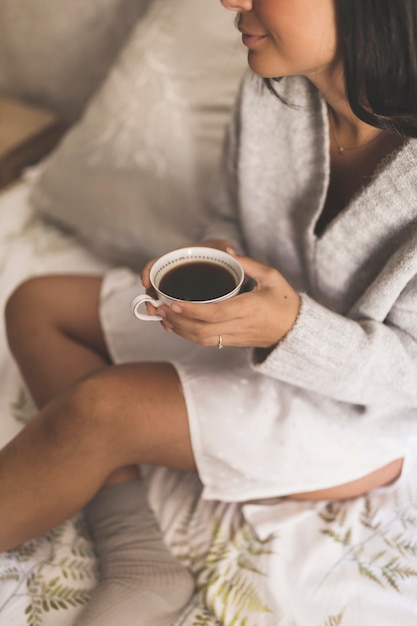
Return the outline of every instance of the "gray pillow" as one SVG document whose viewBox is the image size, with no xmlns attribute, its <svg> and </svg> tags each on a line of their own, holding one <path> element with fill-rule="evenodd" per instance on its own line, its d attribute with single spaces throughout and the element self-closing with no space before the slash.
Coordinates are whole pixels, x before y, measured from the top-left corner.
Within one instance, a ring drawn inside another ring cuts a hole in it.
<svg viewBox="0 0 417 626">
<path fill-rule="evenodd" d="M 142 16 L 151 0 L 0 0 L 0 93 L 21 98 L 31 103 L 49 108 L 68 121 L 72 121 L 78 117 L 87 100 L 104 77 L 138 18 Z"/>
<path fill-rule="evenodd" d="M 95 251 L 109 261 L 140 268 L 147 259 L 197 238 L 207 216 L 204 206 L 210 179 L 219 160 L 224 130 L 246 62 L 246 56 L 233 23 L 233 16 L 213 0 L 154 0 L 145 17 L 139 22 L 108 77 L 90 103 L 80 122 L 70 130 L 59 147 L 53 153 L 33 188 L 31 200 L 36 212 L 75 232 Z"/>
</svg>

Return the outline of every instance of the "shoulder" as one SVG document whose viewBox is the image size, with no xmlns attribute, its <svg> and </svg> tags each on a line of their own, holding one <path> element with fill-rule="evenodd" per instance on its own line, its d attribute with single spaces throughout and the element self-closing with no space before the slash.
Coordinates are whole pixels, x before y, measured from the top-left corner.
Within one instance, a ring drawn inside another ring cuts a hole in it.
<svg viewBox="0 0 417 626">
<path fill-rule="evenodd" d="M 395 153 L 388 156 L 379 166 L 376 179 L 380 184 L 383 194 L 387 193 L 391 200 L 391 212 L 398 210 L 402 213 L 406 213 L 410 219 L 417 219 L 417 198 L 416 194 L 417 184 L 417 139 L 409 138 L 404 143 Z"/>
<path fill-rule="evenodd" d="M 392 160 L 393 169 L 401 170 L 401 173 L 409 175 L 415 180 L 417 180 L 417 138 L 408 138 L 394 156 Z"/>
</svg>

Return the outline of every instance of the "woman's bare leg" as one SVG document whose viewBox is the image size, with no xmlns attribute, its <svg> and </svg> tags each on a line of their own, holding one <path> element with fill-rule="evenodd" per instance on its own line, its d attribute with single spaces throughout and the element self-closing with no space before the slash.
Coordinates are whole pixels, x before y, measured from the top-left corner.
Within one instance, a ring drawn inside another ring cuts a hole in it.
<svg viewBox="0 0 417 626">
<path fill-rule="evenodd" d="M 98 319 L 98 308 L 101 279 L 89 277 L 55 277 L 31 279 L 20 287 L 10 299 L 6 312 L 10 345 L 35 400 L 43 409 L 36 424 L 20 435 L 0 456 L 0 479 L 7 492 L 7 470 L 12 476 L 15 465 L 23 472 L 22 480 L 15 476 L 14 485 L 25 485 L 25 463 L 32 463 L 31 455 L 39 443 L 39 432 L 43 430 L 56 450 L 56 455 L 43 457 L 41 444 L 41 463 L 27 486 L 39 495 L 39 483 L 46 488 L 40 495 L 50 502 L 50 494 L 65 493 L 89 476 L 97 458 L 91 455 L 85 476 L 71 472 L 69 480 L 58 471 L 52 485 L 41 475 L 53 472 L 54 462 L 61 468 L 59 439 L 68 435 L 65 429 L 60 433 L 58 422 L 63 411 L 70 420 L 71 408 L 79 402 L 83 405 L 83 387 L 77 390 L 77 382 L 111 365 Z M 128 465 L 112 472 L 105 482 L 106 486 L 86 506 L 85 515 L 94 538 L 100 564 L 101 581 L 78 621 L 78 626 L 111 626 L 115 623 L 157 625 L 171 624 L 192 593 L 193 581 L 187 572 L 167 550 L 154 515 L 148 506 L 145 488 L 138 479 L 137 465 Z M 54 525 L 59 518 L 71 515 L 72 507 L 61 509 L 59 498 L 55 517 L 48 517 L 48 506 L 43 512 L 36 527 L 27 511 L 32 511 L 33 502 L 27 500 L 28 489 L 14 491 L 26 521 L 21 528 L 22 533 L 14 542 L 42 531 L 45 525 Z M 97 490 L 87 479 L 86 492 L 80 502 Z M 92 454 L 86 446 L 77 448 L 83 456 Z M 76 420 L 82 419 L 83 409 L 75 410 Z M 101 439 L 98 431 L 94 449 Z M 97 484 L 103 481 L 93 472 Z M 92 402 L 96 410 L 100 411 L 99 403 Z M 11 503 L 12 510 L 19 514 L 19 510 Z M 79 431 L 83 445 L 87 442 Z M 56 396 L 61 399 L 48 404 Z M 68 389 L 66 398 L 61 394 Z M 0 490 L 0 503 L 4 495 Z M 51 429 L 51 421 L 57 419 Z"/>
<path fill-rule="evenodd" d="M 130 364 L 105 368 L 75 384 L 72 388 L 45 406 L 35 418 L 0 453 L 0 550 L 5 550 L 54 526 L 88 504 L 87 514 L 100 564 L 100 583 L 78 621 L 77 626 L 113 626 L 121 616 L 124 626 L 169 626 L 192 594 L 193 582 L 189 574 L 172 556 L 165 546 L 154 516 L 147 506 L 142 481 L 125 482 L 100 490 L 108 478 L 117 468 L 140 462 L 165 465 L 186 470 L 195 469 L 184 402 L 176 373 L 170 365 L 162 364 L 141 365 Z"/>
<path fill-rule="evenodd" d="M 42 407 L 82 377 L 111 364 L 99 317 L 99 302 L 102 278 L 98 276 L 60 275 L 52 275 L 29 279 L 20 285 L 10 297 L 5 310 L 6 323 L 9 345 L 27 386 L 38 408 Z M 137 466 L 130 466 L 116 471 L 108 480 L 109 484 L 138 476 Z"/>
<path fill-rule="evenodd" d="M 99 301 L 102 278 L 98 276 L 47 276 L 30 279 L 19 286 L 7 301 L 5 314 L 9 345 L 27 385 L 38 407 L 41 408 L 75 382 L 84 376 L 111 364 L 110 360 L 99 319 Z"/>
<path fill-rule="evenodd" d="M 186 470 L 195 470 L 184 400 L 175 370 L 168 364 L 126 364 L 103 369 L 77 383 L 69 390 L 45 406 L 39 413 L 0 453 L 0 550 L 5 550 L 49 529 L 81 509 L 106 482 L 108 476 L 118 468 L 137 463 L 156 464 Z"/>
<path fill-rule="evenodd" d="M 400 458 L 356 480 L 333 487 L 308 492 L 304 492 L 290 495 L 289 498 L 295 500 L 305 500 L 318 501 L 348 499 L 357 497 L 365 494 L 376 488 L 389 484 L 397 479 L 401 474 L 404 459 Z"/>
</svg>

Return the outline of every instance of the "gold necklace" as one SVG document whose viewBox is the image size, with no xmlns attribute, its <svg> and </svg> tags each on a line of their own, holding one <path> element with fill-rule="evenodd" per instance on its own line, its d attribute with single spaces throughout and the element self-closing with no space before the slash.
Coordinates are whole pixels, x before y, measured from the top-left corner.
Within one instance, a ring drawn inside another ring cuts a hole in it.
<svg viewBox="0 0 417 626">
<path fill-rule="evenodd" d="M 360 144 L 352 147 L 345 147 L 339 144 L 337 137 L 336 131 L 333 118 L 333 116 L 330 111 L 329 114 L 330 126 L 333 136 L 337 149 L 339 155 L 343 156 L 346 151 L 353 151 L 362 147 L 366 145 L 370 144 L 378 139 L 380 135 L 379 133 L 371 139 Z"/>
</svg>

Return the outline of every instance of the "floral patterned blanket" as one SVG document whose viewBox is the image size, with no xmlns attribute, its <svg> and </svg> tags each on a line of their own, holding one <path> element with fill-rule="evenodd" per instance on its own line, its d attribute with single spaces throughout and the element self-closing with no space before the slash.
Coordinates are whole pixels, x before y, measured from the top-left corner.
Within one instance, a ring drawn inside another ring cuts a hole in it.
<svg viewBox="0 0 417 626">
<path fill-rule="evenodd" d="M 150 501 L 158 516 L 168 545 L 193 573 L 196 581 L 196 594 L 175 626 L 415 626 L 417 622 L 417 459 L 408 462 L 400 479 L 394 484 L 355 500 L 316 503 L 279 500 L 241 505 L 206 501 L 201 498 L 201 486 L 196 476 L 160 468 L 146 470 Z M 92 545 L 79 514 L 46 534 L 0 555 L 0 626 L 70 626 L 88 599 L 90 591 L 96 583 L 96 562 Z M 0 195 L 0 297 L 3 305 L 15 286 L 30 275 L 63 271 L 102 272 L 105 264 L 91 256 L 77 241 L 33 217 L 28 204 L 28 182 L 22 181 Z M 35 410 L 7 348 L 1 320 L 0 348 L 0 445 L 4 445 L 31 418 Z"/>
</svg>

